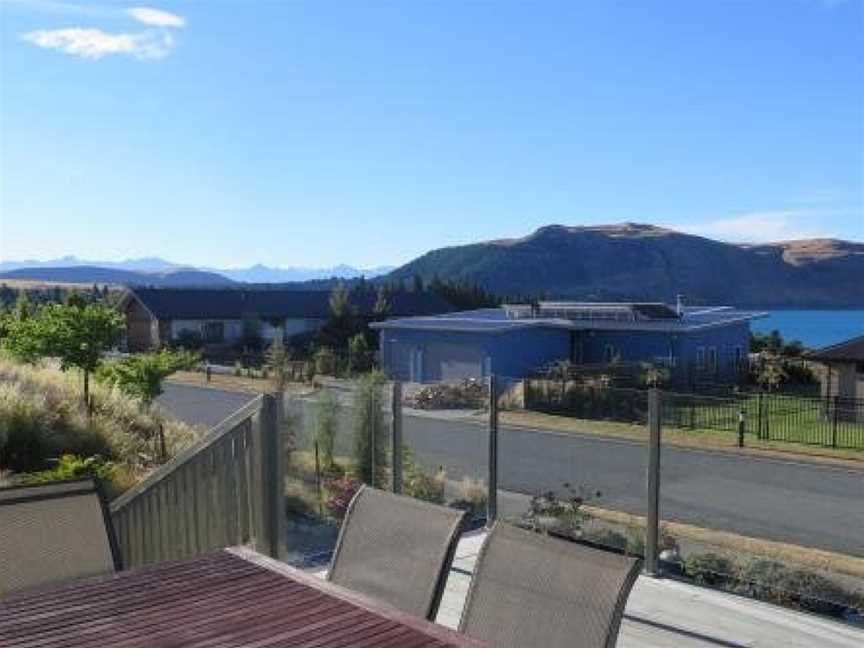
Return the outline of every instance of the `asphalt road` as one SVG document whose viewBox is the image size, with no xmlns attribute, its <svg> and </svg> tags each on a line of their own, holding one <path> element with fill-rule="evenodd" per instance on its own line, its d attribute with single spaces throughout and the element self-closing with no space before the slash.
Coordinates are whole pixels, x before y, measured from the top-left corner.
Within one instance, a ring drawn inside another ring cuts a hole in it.
<svg viewBox="0 0 864 648">
<path fill-rule="evenodd" d="M 864 556 L 864 471 L 823 465 L 666 446 L 661 457 L 661 516 L 665 519 L 757 537 Z M 597 506 L 644 515 L 647 446 L 632 441 L 518 428 L 501 427 L 499 434 L 499 488 L 529 496 L 549 489 L 565 494 L 564 483 L 602 493 Z M 485 427 L 459 420 L 405 414 L 402 435 L 417 459 L 430 467 L 445 466 L 450 480 L 487 477 L 488 437 Z M 158 402 L 176 416 L 191 423 L 216 424 L 255 395 L 169 383 Z M 350 411 L 344 407 L 337 442 L 341 452 L 350 452 Z M 508 504 L 522 498 L 505 498 Z"/>
<path fill-rule="evenodd" d="M 213 389 L 177 383 L 165 382 L 163 389 L 163 394 L 156 399 L 156 403 L 176 418 L 193 425 L 203 425 L 207 427 L 212 427 L 233 413 L 254 398 L 256 394 L 234 391 Z"/>
<path fill-rule="evenodd" d="M 864 472 L 831 466 L 670 447 L 663 448 L 661 459 L 661 518 L 740 534 L 864 556 Z M 645 485 L 647 446 L 623 440 L 505 427 L 499 430 L 499 488 L 529 495 L 548 490 L 566 494 L 565 483 L 603 494 L 595 501 L 597 506 L 644 515 L 646 506 Z M 418 459 L 431 466 L 445 465 L 450 479 L 486 477 L 488 458 L 487 431 L 480 426 L 425 417 L 404 416 L 403 437 Z"/>
</svg>

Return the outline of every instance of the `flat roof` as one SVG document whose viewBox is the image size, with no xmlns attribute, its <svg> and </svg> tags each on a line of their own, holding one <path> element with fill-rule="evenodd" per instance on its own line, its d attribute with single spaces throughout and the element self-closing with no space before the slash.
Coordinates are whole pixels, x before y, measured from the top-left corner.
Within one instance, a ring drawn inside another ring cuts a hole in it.
<svg viewBox="0 0 864 648">
<path fill-rule="evenodd" d="M 420 330 L 489 333 L 499 333 L 528 328 L 552 328 L 574 330 L 650 331 L 656 332 L 684 333 L 730 325 L 765 317 L 767 313 L 751 311 L 743 311 L 728 307 L 688 307 L 683 309 L 682 317 L 673 319 L 641 320 L 573 319 L 550 317 L 509 318 L 504 308 L 491 308 L 457 312 L 436 316 L 397 318 L 371 324 L 371 328 L 382 329 Z"/>
</svg>

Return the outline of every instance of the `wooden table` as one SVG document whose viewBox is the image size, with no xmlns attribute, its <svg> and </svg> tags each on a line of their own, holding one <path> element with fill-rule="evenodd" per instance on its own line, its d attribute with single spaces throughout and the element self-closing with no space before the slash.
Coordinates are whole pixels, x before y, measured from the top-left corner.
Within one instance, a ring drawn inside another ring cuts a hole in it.
<svg viewBox="0 0 864 648">
<path fill-rule="evenodd" d="M 64 648 L 81 646 L 164 647 L 194 646 L 203 648 L 270 647 L 334 648 L 351 646 L 416 648 L 483 645 L 450 630 L 409 615 L 245 549 L 235 548 L 187 561 L 166 563 L 105 577 L 90 578 L 49 588 L 15 594 L 0 601 L 0 647 Z"/>
</svg>

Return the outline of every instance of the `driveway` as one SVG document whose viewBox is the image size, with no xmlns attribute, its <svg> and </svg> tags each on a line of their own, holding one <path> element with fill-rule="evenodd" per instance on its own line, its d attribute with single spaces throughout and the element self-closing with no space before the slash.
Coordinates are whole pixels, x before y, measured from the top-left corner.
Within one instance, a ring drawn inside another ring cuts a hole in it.
<svg viewBox="0 0 864 648">
<path fill-rule="evenodd" d="M 234 412 L 256 397 L 256 394 L 244 392 L 214 389 L 177 383 L 165 382 L 164 387 L 164 392 L 156 399 L 156 403 L 176 418 L 190 424 L 211 427 L 222 421 Z"/>
</svg>

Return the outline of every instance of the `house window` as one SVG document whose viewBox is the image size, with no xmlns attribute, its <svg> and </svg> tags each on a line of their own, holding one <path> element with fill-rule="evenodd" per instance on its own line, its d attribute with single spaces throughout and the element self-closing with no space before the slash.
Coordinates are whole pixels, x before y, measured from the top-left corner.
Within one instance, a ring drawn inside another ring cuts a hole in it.
<svg viewBox="0 0 864 648">
<path fill-rule="evenodd" d="M 616 355 L 614 346 L 611 344 L 606 344 L 604 347 L 604 355 L 603 355 L 605 364 L 612 363 L 615 359 Z"/>
<path fill-rule="evenodd" d="M 860 362 L 856 363 L 856 373 L 864 375 L 864 362 Z"/>
<path fill-rule="evenodd" d="M 224 322 L 216 322 L 205 322 L 203 328 L 203 338 L 204 342 L 210 344 L 224 342 Z"/>
<path fill-rule="evenodd" d="M 743 351 L 740 345 L 734 348 L 733 360 L 734 366 L 736 369 L 741 367 L 743 364 Z"/>
<path fill-rule="evenodd" d="M 697 368 L 701 370 L 705 368 L 705 347 L 700 346 L 696 350 L 696 364 Z"/>
</svg>

